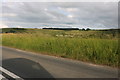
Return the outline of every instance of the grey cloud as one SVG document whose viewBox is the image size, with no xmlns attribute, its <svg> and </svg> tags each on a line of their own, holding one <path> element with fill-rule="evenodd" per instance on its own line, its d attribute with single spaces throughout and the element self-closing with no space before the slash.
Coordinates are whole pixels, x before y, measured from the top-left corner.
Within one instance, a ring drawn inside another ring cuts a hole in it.
<svg viewBox="0 0 120 80">
<path fill-rule="evenodd" d="M 3 16 L 3 22 L 4 22 L 9 26 L 15 25 L 32 27 L 32 26 L 35 27 L 44 26 L 46 23 L 46 26 L 56 26 L 58 25 L 62 27 L 71 26 L 83 27 L 83 26 L 87 27 L 96 28 L 117 28 L 118 22 L 118 8 L 117 3 L 113 2 L 105 2 L 107 3 L 99 2 L 101 3 L 95 2 L 75 2 L 57 2 L 59 3 L 52 2 L 48 2 L 44 3 L 40 2 L 25 2 L 23 3 L 19 2 L 15 3 L 13 2 L 9 2 L 7 3 L 3 3 L 2 8 L 3 10 L 3 14 L 16 14 L 16 16 L 11 16 L 9 15 Z M 49 25 L 52 24 L 54 25 Z M 65 25 L 60 25 L 63 24 Z"/>
</svg>

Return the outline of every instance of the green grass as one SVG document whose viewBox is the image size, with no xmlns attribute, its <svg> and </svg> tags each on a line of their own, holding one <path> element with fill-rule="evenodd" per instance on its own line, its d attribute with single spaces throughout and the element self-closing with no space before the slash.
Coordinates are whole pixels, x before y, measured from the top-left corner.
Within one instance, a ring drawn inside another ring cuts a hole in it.
<svg viewBox="0 0 120 80">
<path fill-rule="evenodd" d="M 93 63 L 106 65 L 116 67 L 118 66 L 118 41 L 117 32 L 114 36 L 112 33 L 106 33 L 102 31 L 71 31 L 47 30 L 43 30 L 35 29 L 31 30 L 31 29 L 23 33 L 7 34 L 3 34 L 2 39 L 2 43 L 4 46 L 8 46 L 17 48 L 21 49 L 40 53 L 45 54 L 59 56 L 66 58 L 69 58 L 84 61 L 91 62 Z M 91 35 L 93 36 L 90 36 Z"/>
</svg>

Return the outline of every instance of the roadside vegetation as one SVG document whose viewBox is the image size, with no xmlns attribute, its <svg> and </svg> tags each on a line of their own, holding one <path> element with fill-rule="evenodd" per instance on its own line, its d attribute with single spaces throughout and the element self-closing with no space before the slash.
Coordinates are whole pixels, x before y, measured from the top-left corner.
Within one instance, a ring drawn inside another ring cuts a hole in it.
<svg viewBox="0 0 120 80">
<path fill-rule="evenodd" d="M 89 62 L 99 64 L 106 65 L 114 67 L 118 67 L 119 60 L 118 59 L 119 52 L 118 51 L 119 49 L 118 44 L 119 34 L 118 30 L 97 30 L 99 31 L 93 30 L 84 31 L 82 30 L 57 30 L 39 29 L 20 29 L 22 30 L 16 29 L 3 29 L 2 32 L 2 44 L 3 46 L 7 46 L 17 48 L 24 50 L 31 51 L 43 54 L 54 55 L 52 56 L 57 56 L 61 57 L 74 59 Z"/>
</svg>

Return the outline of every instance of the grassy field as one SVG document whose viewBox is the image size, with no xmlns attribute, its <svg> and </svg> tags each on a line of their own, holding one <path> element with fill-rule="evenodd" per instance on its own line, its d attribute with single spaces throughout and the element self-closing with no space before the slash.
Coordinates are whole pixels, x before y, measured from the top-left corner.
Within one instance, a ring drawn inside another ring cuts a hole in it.
<svg viewBox="0 0 120 80">
<path fill-rule="evenodd" d="M 114 67 L 117 67 L 119 62 L 118 59 L 119 52 L 118 51 L 118 34 L 119 34 L 117 30 L 99 31 L 82 31 L 76 30 L 72 31 L 56 30 L 51 30 L 33 29 L 26 29 L 23 31 L 17 30 L 13 33 L 9 33 L 8 34 L 9 30 L 3 29 L 2 38 L 2 45 L 12 47 L 34 52 L 51 55 L 74 59 L 78 60 L 85 61 L 98 64 L 106 65 Z M 5 31 L 8 31 L 6 34 Z"/>
</svg>

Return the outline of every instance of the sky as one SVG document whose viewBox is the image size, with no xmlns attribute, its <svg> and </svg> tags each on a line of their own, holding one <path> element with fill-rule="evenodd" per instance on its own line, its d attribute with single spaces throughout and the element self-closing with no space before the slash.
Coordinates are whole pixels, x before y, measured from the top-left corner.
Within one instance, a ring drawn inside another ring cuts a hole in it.
<svg viewBox="0 0 120 80">
<path fill-rule="evenodd" d="M 34 28 L 51 27 L 65 27 L 83 28 L 100 29 L 105 29 L 118 28 L 118 3 L 116 2 L 3 2 L 2 5 L 2 11 L 0 14 L 0 20 L 2 19 L 0 26 L 0 28 L 7 28 L 11 27 L 20 28 Z"/>
</svg>

